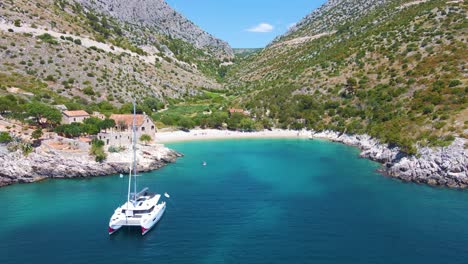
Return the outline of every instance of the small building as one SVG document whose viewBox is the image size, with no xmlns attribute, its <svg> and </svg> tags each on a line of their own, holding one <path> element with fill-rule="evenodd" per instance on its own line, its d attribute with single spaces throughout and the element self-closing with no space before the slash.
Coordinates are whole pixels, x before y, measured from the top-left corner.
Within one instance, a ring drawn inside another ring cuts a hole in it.
<svg viewBox="0 0 468 264">
<path fill-rule="evenodd" d="M 246 116 L 247 116 L 251 113 L 247 111 L 243 110 L 245 109 L 240 109 L 232 108 L 230 109 L 229 110 L 229 114 L 230 116 L 235 113 L 240 113 Z"/>
<path fill-rule="evenodd" d="M 70 124 L 75 122 L 77 123 L 81 123 L 86 119 L 90 117 L 90 116 L 86 111 L 82 110 L 75 110 L 73 111 L 63 111 L 62 114 L 62 124 Z"/>
<path fill-rule="evenodd" d="M 156 132 L 156 128 L 153 122 L 150 117 L 145 114 L 139 114 L 135 116 L 136 120 L 137 134 L 149 134 L 150 136 L 154 136 Z M 116 125 L 113 130 L 120 132 L 132 132 L 132 128 L 134 117 L 132 114 L 112 114 L 109 118 L 115 120 Z"/>
<path fill-rule="evenodd" d="M 106 116 L 103 114 L 99 112 L 95 112 L 97 111 L 93 112 L 92 117 L 94 117 L 102 120 L 106 119 Z"/>
<path fill-rule="evenodd" d="M 130 145 L 132 138 L 132 129 L 134 116 L 131 114 L 112 114 L 109 118 L 114 120 L 116 124 L 115 127 L 110 129 L 106 132 L 102 132 L 98 134 L 98 139 L 104 141 L 105 145 L 119 146 L 123 146 Z M 145 114 L 136 115 L 136 134 L 138 141 L 142 134 L 147 134 L 153 139 L 155 138 L 157 130 L 155 125 L 149 116 Z"/>
<path fill-rule="evenodd" d="M 62 105 L 54 105 L 54 107 L 62 112 L 68 110 L 68 109 L 65 105 L 61 104 Z"/>
</svg>

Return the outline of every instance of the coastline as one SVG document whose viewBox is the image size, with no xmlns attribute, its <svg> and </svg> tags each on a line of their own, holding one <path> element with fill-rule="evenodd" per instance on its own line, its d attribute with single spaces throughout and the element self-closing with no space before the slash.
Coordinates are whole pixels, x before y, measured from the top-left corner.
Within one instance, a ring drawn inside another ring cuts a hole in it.
<svg viewBox="0 0 468 264">
<path fill-rule="evenodd" d="M 381 163 L 383 166 L 379 173 L 406 181 L 453 188 L 468 188 L 468 155 L 465 147 L 467 140 L 459 137 L 448 147 L 425 148 L 418 148 L 418 156 L 408 156 L 397 147 L 392 147 L 387 144 L 383 144 L 368 135 L 351 135 L 330 131 L 317 132 L 304 130 L 298 131 L 277 129 L 252 132 L 245 132 L 209 129 L 204 130 L 198 129 L 189 131 L 158 132 L 155 138 L 157 144 L 145 145 L 139 145 L 137 153 L 139 161 L 139 171 L 147 171 L 156 170 L 170 163 L 174 163 L 181 154 L 164 146 L 163 143 L 206 140 L 281 138 L 323 139 L 356 147 L 360 149 L 360 157 L 365 158 Z M 96 162 L 86 152 L 81 155 L 74 153 L 68 154 L 49 148 L 44 144 L 26 157 L 19 152 L 9 152 L 0 145 L 0 162 L 3 166 L 0 172 L 0 187 L 16 183 L 27 183 L 34 182 L 49 178 L 73 178 L 103 176 L 128 172 L 128 164 L 130 163 L 128 150 L 118 153 L 110 153 L 105 161 L 101 163 Z"/>
<path fill-rule="evenodd" d="M 244 132 L 208 129 L 204 130 L 199 129 L 188 132 L 181 131 L 169 132 L 159 132 L 154 140 L 161 143 L 181 142 L 185 141 L 202 140 L 257 138 L 303 138 L 322 139 L 340 143 L 359 148 L 361 150 L 360 157 L 365 158 L 381 163 L 384 167 L 378 172 L 408 182 L 412 182 L 437 186 L 443 186 L 463 189 L 468 187 L 468 153 L 465 149 L 466 139 L 458 138 L 448 147 L 437 147 L 433 148 L 423 147 L 418 148 L 418 156 L 409 156 L 397 147 L 392 147 L 387 144 L 382 143 L 368 135 L 352 135 L 344 134 L 333 131 L 325 131 L 319 132 L 303 130 L 299 131 L 275 129 L 271 131 L 267 130 L 255 132 Z"/>
<path fill-rule="evenodd" d="M 43 144 L 33 152 L 25 157 L 20 151 L 10 152 L 4 146 L 0 146 L 0 164 L 2 164 L 0 171 L 0 187 L 18 183 L 30 183 L 52 178 L 84 178 L 128 173 L 131 160 L 131 148 L 118 153 L 109 153 L 107 159 L 103 162 L 96 162 L 92 156 L 88 155 L 88 152 L 67 152 L 55 150 L 47 146 L 47 144 Z M 137 156 L 139 162 L 137 171 L 144 172 L 156 170 L 170 163 L 175 162 L 177 158 L 183 155 L 162 145 L 155 144 L 151 145 L 138 145 Z"/>
</svg>

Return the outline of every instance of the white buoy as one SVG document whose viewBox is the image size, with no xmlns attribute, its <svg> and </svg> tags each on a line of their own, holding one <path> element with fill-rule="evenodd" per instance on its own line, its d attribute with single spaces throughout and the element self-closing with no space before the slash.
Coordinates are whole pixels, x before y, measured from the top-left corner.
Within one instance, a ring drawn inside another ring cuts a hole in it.
<svg viewBox="0 0 468 264">
<path fill-rule="evenodd" d="M 123 178 L 123 174 L 120 174 L 120 178 Z"/>
<path fill-rule="evenodd" d="M 170 196 L 166 191 L 164 194 L 165 197 L 170 198 Z"/>
</svg>

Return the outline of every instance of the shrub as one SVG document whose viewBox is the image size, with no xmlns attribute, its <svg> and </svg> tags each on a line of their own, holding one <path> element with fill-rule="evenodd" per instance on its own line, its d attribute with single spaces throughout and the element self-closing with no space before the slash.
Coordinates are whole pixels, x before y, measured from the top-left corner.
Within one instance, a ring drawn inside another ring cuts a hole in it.
<svg viewBox="0 0 468 264">
<path fill-rule="evenodd" d="M 75 39 L 73 42 L 78 45 L 81 45 L 82 43 L 80 39 Z"/>
<path fill-rule="evenodd" d="M 84 88 L 83 91 L 84 94 L 92 96 L 93 95 L 95 95 L 95 93 L 92 87 L 88 86 Z"/>
<path fill-rule="evenodd" d="M 461 84 L 461 81 L 459 80 L 452 80 L 448 83 L 450 84 L 448 85 L 450 88 L 455 87 Z"/>
<path fill-rule="evenodd" d="M 124 151 L 126 149 L 125 147 L 117 146 L 109 146 L 108 151 L 108 152 L 112 153 L 116 153 Z"/>
<path fill-rule="evenodd" d="M 140 141 L 144 142 L 144 144 L 146 144 L 151 141 L 152 141 L 152 137 L 151 136 L 147 134 L 143 134 L 142 136 L 141 134 Z"/>
<path fill-rule="evenodd" d="M 93 147 L 94 146 L 99 147 L 103 147 L 105 145 L 104 142 L 104 141 L 96 139 L 93 139 L 91 143 Z"/>
<path fill-rule="evenodd" d="M 47 33 L 45 33 L 43 34 L 38 36 L 37 38 L 43 41 L 44 42 L 55 45 L 59 43 L 58 42 L 54 37 Z"/>
<path fill-rule="evenodd" d="M 103 149 L 104 143 L 102 140 L 94 139 L 93 139 L 91 144 L 90 155 L 91 155 L 95 156 L 95 161 L 97 162 L 101 162 L 105 160 L 107 156 Z"/>
<path fill-rule="evenodd" d="M 43 136 L 43 134 L 42 129 L 38 128 L 39 129 L 34 130 L 31 135 L 32 138 L 36 140 L 37 140 Z"/>
<path fill-rule="evenodd" d="M 9 133 L 7 132 L 0 132 L 0 143 L 8 143 L 12 141 L 13 140 Z"/>
<path fill-rule="evenodd" d="M 26 156 L 30 154 L 34 149 L 31 144 L 27 143 L 23 143 L 21 144 L 20 145 L 20 146 L 24 156 Z"/>
<path fill-rule="evenodd" d="M 14 22 L 14 24 L 16 27 L 20 27 L 21 25 L 21 20 L 20 19 L 16 19 Z"/>
<path fill-rule="evenodd" d="M 106 154 L 102 148 L 99 148 L 97 149 L 93 152 L 95 157 L 95 161 L 98 162 L 102 162 L 106 159 L 107 155 Z"/>
</svg>

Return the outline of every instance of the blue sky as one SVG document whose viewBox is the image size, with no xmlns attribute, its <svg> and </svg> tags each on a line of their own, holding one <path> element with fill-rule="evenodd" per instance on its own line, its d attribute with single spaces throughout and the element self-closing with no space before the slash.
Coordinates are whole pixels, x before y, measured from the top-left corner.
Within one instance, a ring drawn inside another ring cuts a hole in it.
<svg viewBox="0 0 468 264">
<path fill-rule="evenodd" d="M 266 46 L 272 40 L 277 36 L 286 32 L 288 27 L 324 3 L 326 0 L 216 0 L 166 0 L 168 4 L 206 31 L 215 36 L 226 41 L 234 48 L 257 48 Z"/>
</svg>

